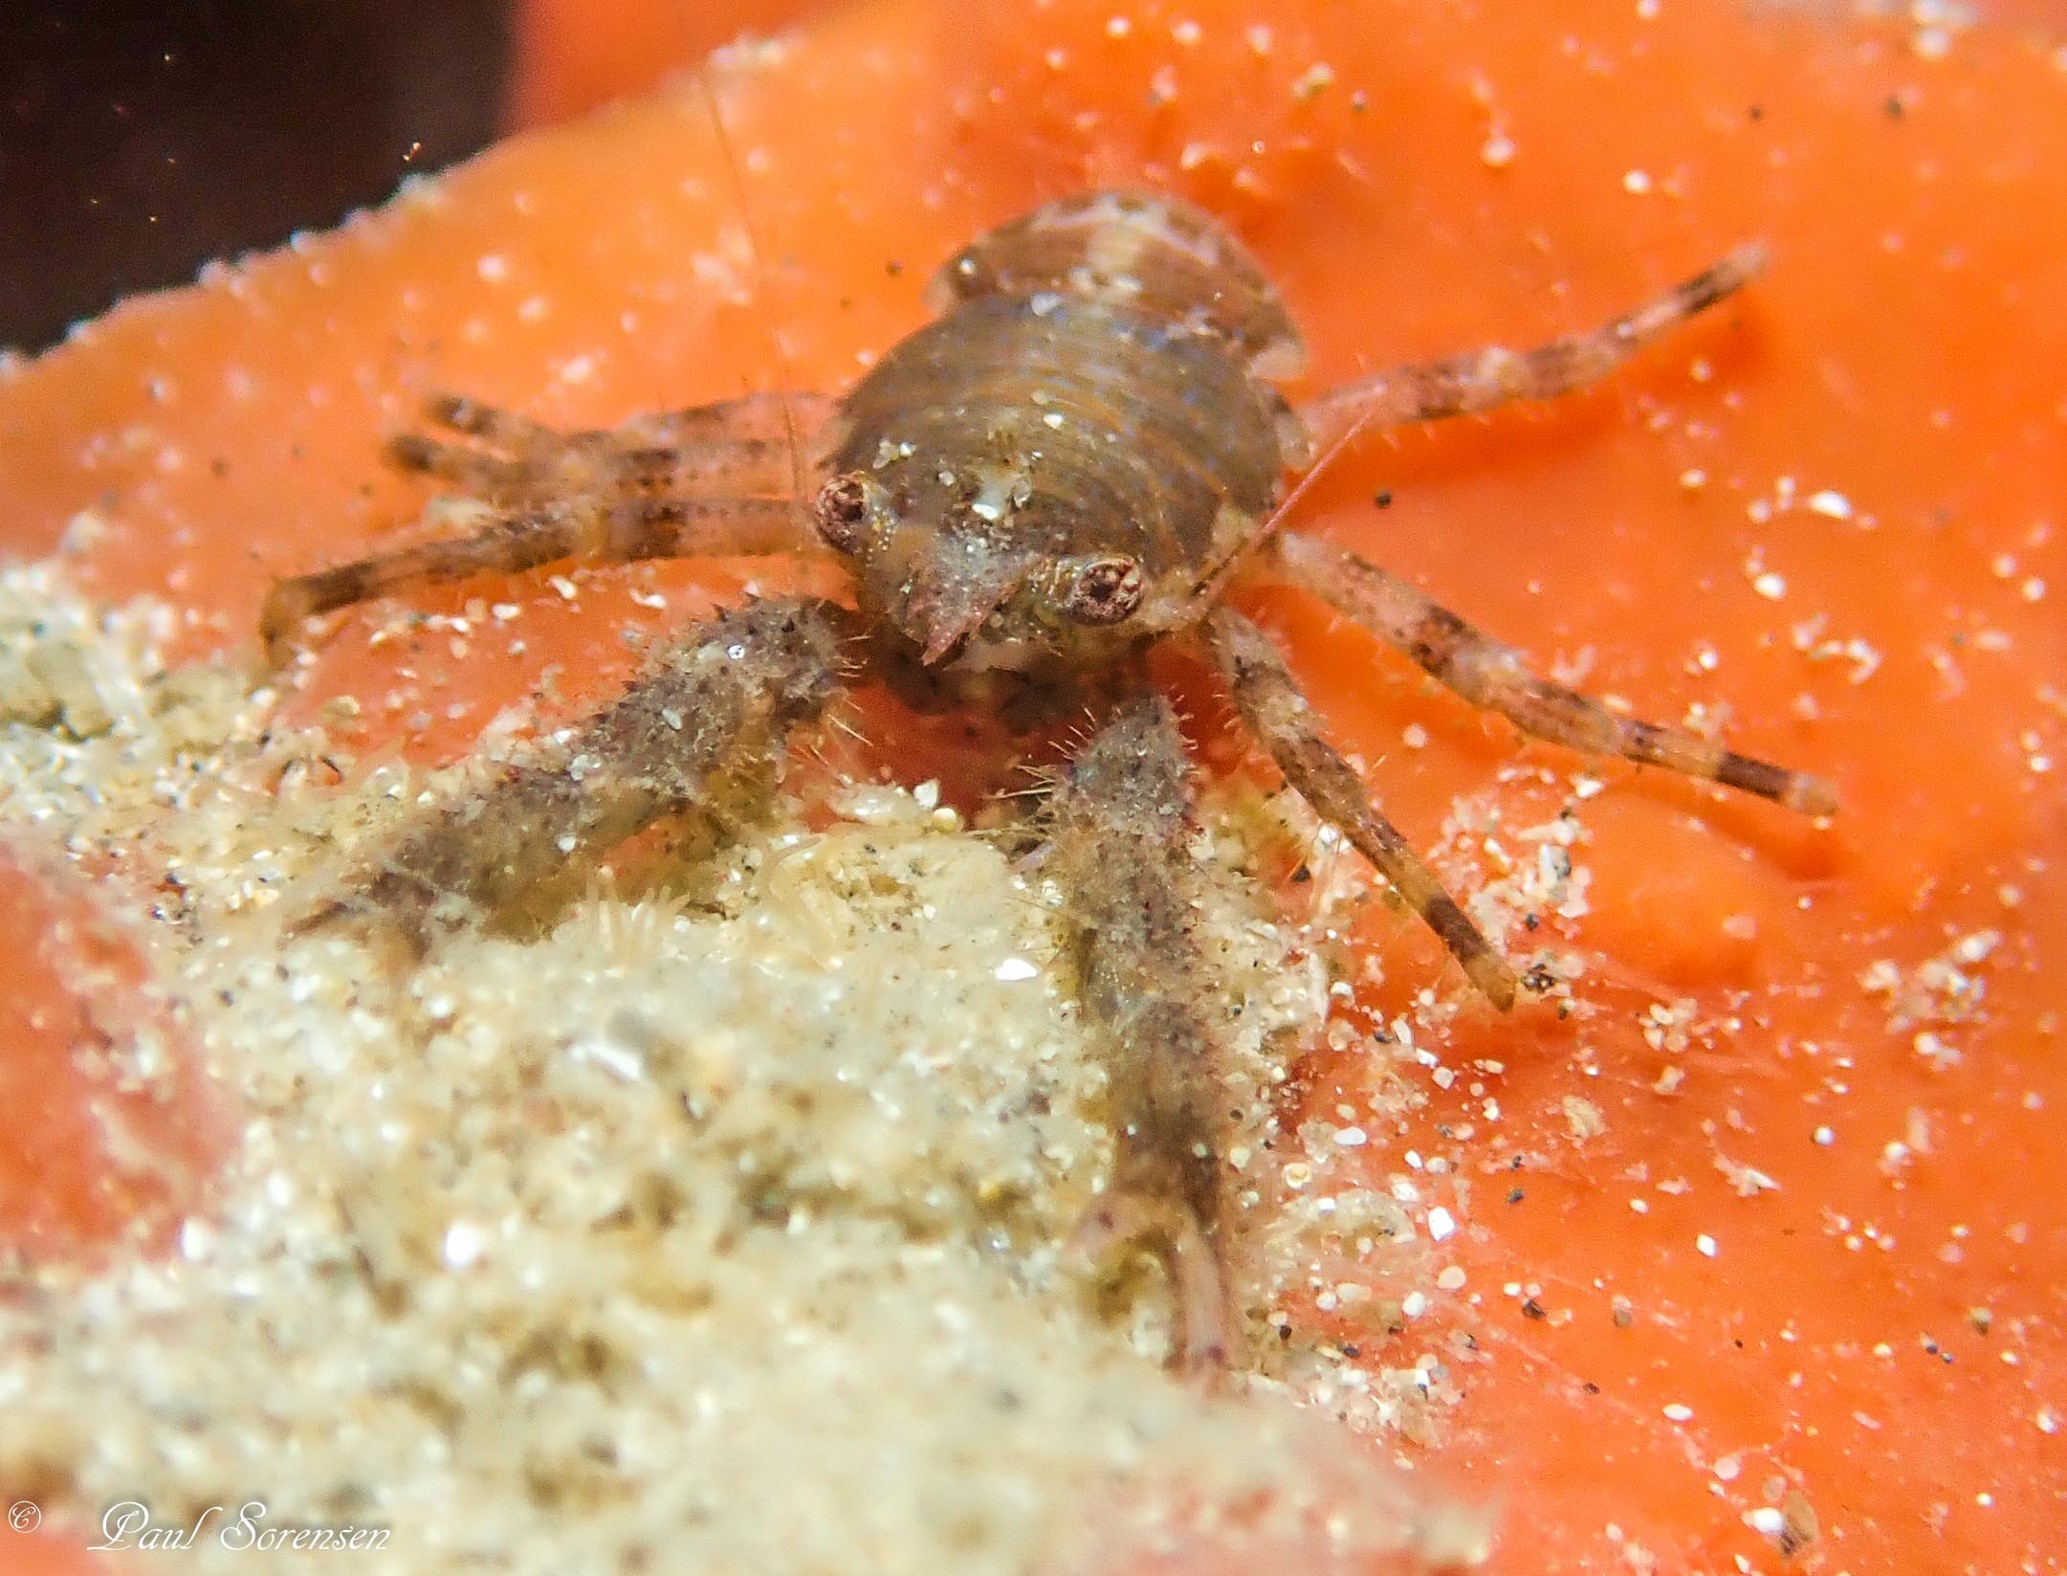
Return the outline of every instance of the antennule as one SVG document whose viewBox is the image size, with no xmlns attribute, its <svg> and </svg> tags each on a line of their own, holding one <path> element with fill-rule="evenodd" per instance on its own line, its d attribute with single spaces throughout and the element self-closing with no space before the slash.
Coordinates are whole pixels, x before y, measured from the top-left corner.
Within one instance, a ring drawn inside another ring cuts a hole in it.
<svg viewBox="0 0 2067 1576">
<path fill-rule="evenodd" d="M 707 59 L 698 66 L 695 73 L 725 167 L 755 275 L 755 302 L 763 317 L 763 330 L 776 370 L 775 388 L 781 412 L 791 471 L 791 502 L 801 518 L 809 509 L 806 469 L 792 398 L 794 379 L 777 329 L 766 322 L 767 271 L 764 252 L 754 222 L 740 162 L 720 112 L 716 93 L 710 78 L 710 63 Z"/>
</svg>

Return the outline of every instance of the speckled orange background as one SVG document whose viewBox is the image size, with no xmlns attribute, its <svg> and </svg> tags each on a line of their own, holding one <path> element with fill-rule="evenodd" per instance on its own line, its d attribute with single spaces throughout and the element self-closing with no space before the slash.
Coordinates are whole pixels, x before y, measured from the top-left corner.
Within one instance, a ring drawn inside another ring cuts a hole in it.
<svg viewBox="0 0 2067 1576">
<path fill-rule="evenodd" d="M 2067 1522 L 2067 1063 L 2063 1063 L 2067 519 L 2067 32 L 2055 7 L 2027 5 L 1940 40 L 1912 24 L 1661 0 L 1481 8 L 1400 1 L 969 6 L 887 0 L 831 14 L 783 51 L 713 79 L 739 185 L 693 87 L 515 142 L 340 233 L 119 310 L 43 360 L 0 376 L 0 542 L 39 555 L 88 506 L 112 525 L 78 565 L 101 594 L 157 593 L 192 611 L 191 650 L 246 650 L 267 579 L 357 552 L 410 517 L 421 495 L 373 459 L 421 389 L 449 386 L 582 423 L 771 384 L 837 385 L 917 321 L 926 269 L 982 225 L 1092 181 L 1166 184 L 1225 212 L 1280 278 L 1315 347 L 1314 386 L 1397 359 L 1587 326 L 1755 235 L 1775 253 L 1767 279 L 1607 387 L 1556 406 L 1362 441 L 1301 502 L 1301 522 L 1384 560 L 1474 619 L 1659 718 L 1700 707 L 1744 747 L 1833 777 L 1845 807 L 1830 829 L 1613 764 L 1586 810 L 1592 913 L 1546 934 L 1584 957 L 1593 1017 L 1467 1012 L 1430 1051 L 1427 1110 L 1411 1132 L 1373 1134 L 1371 1172 L 1453 1210 L 1461 1285 L 1421 1316 L 1474 1335 L 1452 1367 L 1465 1395 L 1431 1467 L 1505 1507 L 1502 1571 L 1737 1570 L 1782 1568 L 1744 1514 L 1805 1493 L 1823 1533 L 1789 1568 L 1820 1572 L 2061 1570 Z M 627 669 L 626 628 L 684 617 L 747 576 L 647 567 L 588 575 L 571 603 L 537 577 L 428 595 L 419 606 L 458 613 L 473 596 L 522 602 L 526 651 L 437 629 L 367 647 L 388 609 L 352 616 L 326 642 L 293 714 L 348 691 L 367 703 L 357 748 L 448 756 L 554 663 L 570 708 Z M 1258 605 L 1400 824 L 1428 842 L 1456 794 L 1489 794 L 1517 827 L 1556 812 L 1557 792 L 1497 775 L 1518 760 L 1569 775 L 1580 763 L 1479 717 L 1308 603 L 1275 593 Z M 1992 931 L 1980 1008 L 1925 1056 L 1860 976 Z M 107 1232 L 88 1144 L 0 1173 L 4 1214 L 44 1252 Z M 1366 926 L 1383 974 L 1356 1009 L 1377 1021 L 1459 981 L 1415 927 L 1380 908 Z M 18 993 L 0 1096 L 67 1121 L 66 1040 Z M 667 36 L 633 29 L 613 71 L 524 102 L 544 113 L 649 72 Z M 1309 1068 L 1308 1115 L 1359 1109 L 1365 1064 L 1323 1057 Z M 1677 1054 L 1646 1041 L 1646 1013 L 1683 999 L 1699 1029 Z M 42 885 L 22 867 L 6 883 L 22 936 L 38 934 Z M 1202 753 L 1223 768 L 1241 754 L 1206 707 Z M 1606 1121 L 1581 1141 L 1566 1114 L 1577 1095 Z M 1745 1166 L 1778 1184 L 1740 1197 Z"/>
</svg>

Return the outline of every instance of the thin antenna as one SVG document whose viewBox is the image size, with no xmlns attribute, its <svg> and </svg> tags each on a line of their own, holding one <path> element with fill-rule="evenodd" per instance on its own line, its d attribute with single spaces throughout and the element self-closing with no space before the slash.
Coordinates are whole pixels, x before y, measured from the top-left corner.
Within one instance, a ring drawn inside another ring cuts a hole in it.
<svg viewBox="0 0 2067 1576">
<path fill-rule="evenodd" d="M 757 283 L 756 298 L 763 321 L 763 331 L 776 366 L 776 388 L 791 468 L 792 503 L 801 519 L 806 511 L 805 467 L 792 400 L 793 379 L 779 330 L 769 322 L 767 303 L 768 268 L 753 219 L 740 161 L 720 113 L 708 58 L 699 65 L 695 73 L 723 160 L 742 228 L 745 233 Z"/>
<path fill-rule="evenodd" d="M 1261 549 L 1277 534 L 1287 516 L 1320 477 L 1372 422 L 1375 409 L 1368 407 L 1320 452 L 1306 471 L 1300 474 L 1285 496 L 1256 530 L 1237 543 L 1223 560 L 1210 571 L 1193 594 L 1194 602 L 1216 601 L 1222 588 L 1247 558 Z"/>
</svg>

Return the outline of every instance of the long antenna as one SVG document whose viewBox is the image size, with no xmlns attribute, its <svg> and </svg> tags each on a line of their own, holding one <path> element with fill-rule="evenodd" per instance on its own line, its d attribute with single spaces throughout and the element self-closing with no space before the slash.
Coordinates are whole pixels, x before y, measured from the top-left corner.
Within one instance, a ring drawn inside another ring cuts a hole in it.
<svg viewBox="0 0 2067 1576">
<path fill-rule="evenodd" d="M 792 487 L 792 503 L 801 519 L 806 507 L 805 469 L 792 400 L 793 379 L 779 329 L 769 322 L 767 301 L 769 274 L 752 213 L 740 161 L 720 112 L 710 66 L 716 54 L 700 63 L 695 73 L 722 157 L 756 277 L 756 301 L 763 323 L 763 331 L 776 366 L 776 390 L 790 463 Z"/>
<path fill-rule="evenodd" d="M 1299 475 L 1284 497 L 1257 528 L 1238 542 L 1221 561 L 1211 569 L 1191 595 L 1194 601 L 1201 603 L 1217 599 L 1221 589 L 1247 558 L 1267 545 L 1278 532 L 1289 513 L 1319 478 L 1372 422 L 1375 409 L 1367 408 L 1321 450 L 1307 470 Z"/>
</svg>

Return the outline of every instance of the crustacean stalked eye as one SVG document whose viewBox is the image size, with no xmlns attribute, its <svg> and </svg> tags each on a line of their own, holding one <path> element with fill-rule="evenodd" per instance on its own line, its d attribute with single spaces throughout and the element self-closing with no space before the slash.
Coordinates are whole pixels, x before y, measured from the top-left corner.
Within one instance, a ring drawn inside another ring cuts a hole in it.
<svg viewBox="0 0 2067 1576">
<path fill-rule="evenodd" d="M 1097 627 L 1123 622 L 1140 607 L 1146 584 L 1138 561 L 1125 555 L 1103 555 L 1074 561 L 1067 565 L 1060 603 L 1063 613 L 1074 622 Z"/>
<path fill-rule="evenodd" d="M 833 550 L 847 556 L 856 555 L 867 541 L 873 526 L 876 485 L 859 473 L 849 472 L 832 477 L 822 486 L 812 505 L 813 523 L 821 540 Z"/>
</svg>

